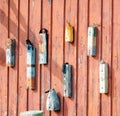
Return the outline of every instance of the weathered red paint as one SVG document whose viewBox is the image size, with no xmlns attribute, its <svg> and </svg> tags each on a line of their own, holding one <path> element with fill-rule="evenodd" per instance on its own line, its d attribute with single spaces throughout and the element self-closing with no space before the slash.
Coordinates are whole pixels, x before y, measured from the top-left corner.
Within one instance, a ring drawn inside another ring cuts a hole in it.
<svg viewBox="0 0 120 116">
<path fill-rule="evenodd" d="M 9 110 L 8 115 L 16 116 L 17 115 L 17 111 L 18 105 L 17 106 L 18 100 L 18 92 L 17 94 L 18 87 L 17 89 L 18 80 L 17 75 L 18 77 L 18 59 L 19 61 L 18 54 L 18 11 L 17 13 L 18 9 L 18 0 L 13 0 L 11 1 L 10 2 L 10 14 L 9 27 L 10 25 L 9 30 L 9 34 L 10 38 L 16 39 L 15 40 L 15 67 L 13 68 L 9 68 Z"/>
<path fill-rule="evenodd" d="M 51 71 L 51 66 L 50 68 L 51 64 L 51 53 L 52 49 L 48 49 L 51 48 L 51 40 L 52 42 L 51 33 L 51 24 L 52 26 L 51 21 L 51 14 L 52 0 L 50 4 L 47 0 L 43 2 L 42 3 L 42 26 L 41 24 L 42 28 L 43 28 L 47 29 L 48 33 L 48 38 L 47 42 L 48 44 L 47 48 L 48 56 L 47 55 L 48 61 L 47 59 L 48 63 L 45 65 L 41 65 L 41 108 L 44 112 L 44 115 L 46 116 L 50 116 L 50 112 L 46 110 L 46 102 L 48 94 L 45 94 L 45 91 L 50 89 L 51 81 L 50 83 L 51 73 L 50 75 Z"/>
<path fill-rule="evenodd" d="M 102 18 L 102 28 L 101 26 L 102 30 L 102 46 L 101 44 L 102 48 L 102 59 L 108 63 L 108 68 L 109 66 L 108 71 L 109 71 L 108 74 L 108 94 L 105 94 L 101 95 L 101 115 L 104 116 L 111 116 L 112 114 L 111 110 L 112 106 L 111 102 L 112 96 L 112 90 L 111 92 L 112 86 L 111 84 L 112 80 L 112 75 L 110 74 L 112 74 L 111 70 L 112 72 L 111 68 L 112 64 L 111 65 L 112 57 L 112 0 L 106 0 L 108 1 L 103 1 Z M 107 106 L 107 110 L 106 108 Z"/>
<path fill-rule="evenodd" d="M 120 32 L 119 21 L 120 17 L 119 12 L 119 8 L 120 4 L 119 0 L 23 0 L 0 0 L 0 116 L 4 116 L 8 114 L 8 116 L 14 116 L 19 115 L 21 111 L 32 110 L 43 110 L 45 116 L 111 116 L 111 115 L 115 116 L 119 115 L 120 103 L 120 95 L 119 91 L 120 87 L 119 70 L 119 59 L 120 55 L 119 48 L 119 36 L 120 38 L 119 30 Z M 36 48 L 36 82 L 37 86 L 36 90 L 26 90 L 26 50 L 25 41 L 28 37 Z M 39 38 L 39 32 L 41 28 L 46 28 L 48 31 L 48 65 L 40 65 L 38 59 L 38 52 L 39 48 L 38 44 Z M 93 25 L 93 23 L 98 24 L 97 47 L 97 57 L 87 57 L 87 27 Z M 102 59 L 107 62 L 109 66 L 109 93 L 105 95 L 104 94 L 100 95 L 99 90 L 99 61 Z M 72 98 L 63 98 L 63 88 L 62 65 L 65 61 L 72 65 Z M 8 37 L 16 39 L 16 51 L 15 68 L 7 68 L 5 64 L 5 42 Z M 56 112 L 52 111 L 50 112 L 46 110 L 46 100 L 47 96 L 44 92 L 50 88 L 54 88 L 59 95 L 61 104 L 61 108 L 60 112 Z M 74 43 L 69 43 L 65 42 L 65 28 L 68 20 L 74 28 Z"/>
<path fill-rule="evenodd" d="M 18 90 L 18 113 L 19 115 L 21 111 L 26 111 L 28 107 L 27 91 L 27 83 L 26 79 L 27 81 L 26 72 L 26 52 L 27 54 L 26 50 L 26 46 L 25 43 L 28 36 L 28 1 L 22 1 L 20 0 L 19 7 L 20 8 L 19 11 L 20 9 L 19 14 L 19 22 L 20 20 L 19 25 L 19 72 L 18 79 L 19 77 Z"/>
<path fill-rule="evenodd" d="M 67 0 L 66 2 L 65 17 L 66 15 L 65 21 L 65 25 L 67 25 L 67 22 L 70 23 L 73 28 L 73 43 L 71 43 L 65 42 L 65 50 L 64 54 L 65 62 L 68 62 L 71 66 L 72 64 L 72 97 L 70 98 L 64 98 L 64 115 L 67 116 L 76 116 L 77 112 L 76 109 L 77 91 L 76 93 L 77 88 L 76 90 L 77 86 L 76 80 L 77 78 L 76 74 L 77 68 L 76 70 L 77 56 L 77 40 L 78 42 L 77 33 L 78 35 L 77 30 L 77 6 L 78 8 L 77 3 L 79 1 L 75 0 Z M 63 91 L 62 89 L 62 93 L 63 95 Z M 63 88 L 63 85 L 62 86 Z"/>
<path fill-rule="evenodd" d="M 38 44 L 39 38 L 40 23 L 41 21 L 41 0 L 30 0 L 30 6 L 29 11 L 30 9 L 29 13 L 30 17 L 29 15 L 29 38 L 33 44 L 36 49 L 36 78 L 35 82 L 36 86 L 35 84 L 36 87 L 34 91 L 30 90 L 29 89 L 28 98 L 28 110 L 34 110 L 38 109 L 36 110 L 40 109 L 40 90 L 41 86 L 40 81 L 41 83 L 40 78 L 41 78 L 40 75 L 40 67 L 38 59 L 38 56 L 39 52 L 38 54 L 39 48 Z"/>
<path fill-rule="evenodd" d="M 87 65 L 88 67 L 87 62 L 87 35 L 88 19 L 88 0 L 80 0 L 79 3 L 79 7 L 78 11 L 79 9 L 78 17 L 79 15 L 78 20 L 78 44 L 77 42 L 78 46 L 78 59 L 77 57 L 78 62 L 77 66 L 78 70 L 77 85 L 77 114 L 80 114 L 82 116 L 87 116 L 88 110 L 88 105 L 87 107 L 88 103 L 87 101 L 88 95 L 87 97 L 88 90 L 87 92 L 88 84 L 88 74 Z"/>
<path fill-rule="evenodd" d="M 96 42 L 96 56 L 94 57 L 89 57 L 88 60 L 89 60 L 88 63 L 88 72 L 89 70 L 88 75 L 88 116 L 90 116 L 94 114 L 94 116 L 100 116 L 100 102 L 99 85 L 99 61 L 101 57 L 101 53 L 100 49 L 101 49 L 100 43 L 101 39 L 101 26 L 98 26 L 97 29 L 98 29 L 97 33 Z M 99 0 L 93 0 L 89 2 L 89 25 L 93 25 L 94 23 L 98 25 L 101 25 L 101 6 L 102 8 L 101 1 Z"/>
<path fill-rule="evenodd" d="M 0 112 L 1 116 L 7 115 L 8 113 L 8 97 L 9 99 L 8 92 L 8 85 L 7 87 L 8 81 L 8 68 L 6 67 L 5 54 L 5 48 L 6 50 L 5 46 L 6 38 L 8 38 L 8 3 L 9 5 L 8 0 L 1 0 L 0 3 L 0 18 L 1 16 L 0 21 L 0 39 L 1 37 L 0 44 L 0 53 L 1 51 L 0 59 L 2 60 L 0 66 L 0 88 L 1 86 L 0 91 L 1 89 L 0 94 L 0 108 L 1 108 Z"/>
<path fill-rule="evenodd" d="M 63 62 L 63 40 L 64 36 L 63 38 L 64 22 L 64 17 L 63 19 L 64 13 L 64 0 L 58 1 L 60 0 L 55 0 L 54 2 L 53 0 L 52 13 L 52 45 L 51 50 L 52 48 L 52 52 L 51 59 L 52 57 L 51 64 L 51 88 L 54 88 L 58 94 L 58 95 L 60 98 L 60 102 L 61 106 L 60 108 L 60 112 L 56 112 L 52 111 L 51 114 L 51 115 L 58 116 L 62 116 L 63 114 L 63 94 L 62 85 L 63 87 L 62 80 L 62 72 L 61 70 Z"/>
<path fill-rule="evenodd" d="M 113 46 L 112 53 L 112 68 L 111 66 L 112 70 L 111 69 L 112 73 L 112 114 L 113 116 L 117 116 L 119 115 L 120 103 L 119 96 L 120 98 L 120 91 L 119 93 L 120 87 L 120 78 L 118 78 L 120 73 L 119 70 L 120 72 L 120 65 L 119 67 L 120 61 L 119 62 L 120 54 L 120 49 L 119 51 L 120 45 L 120 40 L 119 42 L 120 32 L 119 34 L 120 30 L 120 26 L 119 23 L 120 15 L 118 15 L 119 10 L 118 12 L 118 10 L 120 6 L 120 1 L 114 0 L 113 3 L 113 35 L 112 42 L 111 42 Z"/>
</svg>

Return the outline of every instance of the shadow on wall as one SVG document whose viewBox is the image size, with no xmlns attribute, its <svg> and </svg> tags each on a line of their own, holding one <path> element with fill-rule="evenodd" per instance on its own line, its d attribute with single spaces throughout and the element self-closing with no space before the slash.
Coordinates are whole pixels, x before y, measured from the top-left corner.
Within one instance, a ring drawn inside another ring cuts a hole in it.
<svg viewBox="0 0 120 116">
<path fill-rule="evenodd" d="M 5 50 L 1 48 L 0 49 L 0 65 L 5 66 L 6 65 L 5 61 L 6 63 L 5 59 L 6 60 L 5 54 Z"/>
<path fill-rule="evenodd" d="M 29 25 L 25 23 L 27 23 L 27 21 L 25 21 L 25 19 L 21 13 L 19 11 L 20 15 L 19 13 L 20 19 L 20 31 L 19 29 L 20 35 L 22 35 L 22 37 L 20 37 L 19 43 L 20 41 L 24 46 L 25 44 L 25 40 L 28 38 L 23 38 L 27 35 L 28 35 L 27 31 L 28 33 L 28 30 L 25 30 L 29 28 L 27 28 L 28 26 Z M 18 26 L 13 20 L 9 19 L 11 29 L 10 27 L 10 33 L 11 33 L 16 37 L 14 38 L 18 38 L 18 33 L 16 33 L 15 29 L 19 30 L 18 29 Z M 4 24 L 4 27 L 8 28 L 8 27 L 7 23 L 3 23 L 3 21 L 6 22 L 8 22 L 8 15 L 7 17 L 5 13 L 1 8 L 0 10 L 0 22 L 3 26 Z M 18 10 L 13 0 L 11 2 L 10 10 L 11 8 L 14 13 L 16 17 L 17 20 L 18 18 Z M 36 38 L 35 34 L 34 34 L 31 30 L 30 28 L 29 31 L 33 37 Z M 38 32 L 39 34 L 39 29 Z"/>
<path fill-rule="evenodd" d="M 28 31 L 28 20 L 26 20 L 22 14 L 22 13 L 19 12 L 19 15 L 18 13 L 18 8 L 14 1 L 16 0 L 11 0 L 10 3 L 10 9 L 14 14 L 17 21 L 14 21 L 14 19 L 11 19 L 12 15 L 11 13 L 10 15 L 10 19 L 8 16 L 5 12 L 4 10 L 6 10 L 1 8 L 0 9 L 0 25 L 4 26 L 6 29 L 7 31 L 8 29 L 8 20 L 9 22 L 10 29 L 9 32 L 10 35 L 11 33 L 18 42 L 18 32 L 19 34 L 19 44 L 22 44 L 25 48 L 26 46 L 25 42 L 26 43 L 27 36 L 28 38 L 31 34 L 33 38 L 31 39 L 33 44 L 38 44 L 36 34 L 35 36 L 35 32 L 34 34 L 30 28 Z M 0 65 L 5 66 L 6 64 L 6 56 L 4 46 L 6 45 L 3 45 L 1 49 L 0 47 Z M 18 54 L 18 50 L 17 52 L 18 49 L 16 49 L 16 58 L 18 58 L 18 56 L 19 55 L 23 55 L 21 54 L 26 55 L 24 49 L 23 51 L 23 47 L 20 47 L 20 49 L 19 54 Z M 0 38 L 3 39 L 7 39 L 2 37 L 4 36 L 1 34 L 0 34 Z M 19 29 L 19 33 L 18 30 L 18 22 L 20 26 Z M 6 0 L 5 2 L 7 3 L 4 3 L 8 5 L 8 1 Z M 16 44 L 17 46 L 15 47 L 18 48 L 18 43 Z M 23 7 L 21 5 L 19 10 Z M 38 76 L 36 75 L 37 78 L 36 78 L 38 81 Z M 30 32 L 30 35 L 28 36 L 29 33 L 27 32 Z M 38 31 L 38 36 L 39 34 L 39 29 Z M 37 72 L 35 73 L 39 74 Z M 8 36 L 7 34 L 6 37 Z M 26 10 L 28 10 L 27 8 Z M 18 14 L 19 16 L 18 18 Z M 27 15 L 26 17 L 28 17 Z M 19 18 L 19 20 L 17 19 Z M 35 40 L 36 38 L 36 42 Z M 37 71 L 39 70 L 35 70 Z M 10 11 L 9 12 L 10 14 Z M 40 28 L 40 25 L 39 26 Z"/>
<path fill-rule="evenodd" d="M 25 38 L 27 34 L 28 30 L 26 30 L 28 26 L 27 22 L 22 14 L 19 11 L 20 20 L 19 25 L 20 23 L 20 30 L 19 28 L 20 37 L 19 42 L 23 44 L 25 47 L 25 42 L 26 38 Z M 52 66 L 54 63 L 54 68 L 58 70 L 57 71 L 53 71 L 54 78 L 58 78 L 60 81 L 60 83 L 62 83 L 62 63 L 60 67 L 57 63 L 58 61 L 58 57 L 59 56 L 55 55 L 52 61 Z M 18 39 L 18 31 L 17 33 L 15 29 L 19 30 L 18 29 L 18 22 L 16 23 L 13 21 L 15 20 L 9 19 L 11 29 L 10 27 L 10 33 L 12 33 L 16 39 L 17 37 Z M 7 23 L 3 23 L 3 21 L 6 22 L 8 22 L 8 15 L 7 17 L 4 11 L 3 10 L 5 9 L 0 9 L 0 21 L 1 25 L 2 25 L 6 28 L 8 29 L 8 27 Z M 39 45 L 38 44 L 38 42 L 39 30 L 35 30 L 37 29 L 34 30 L 38 31 L 38 36 L 36 37 L 35 33 L 30 28 L 29 31 L 29 37 L 33 44 Z M 11 0 L 10 8 L 14 13 L 16 17 L 17 20 L 18 18 L 18 10 L 15 3 L 14 4 L 14 0 Z M 1 48 L 0 49 L 0 60 L 1 58 L 0 63 L 1 65 L 5 66 L 5 50 Z M 59 45 L 55 44 L 54 43 L 53 48 L 54 48 L 56 53 L 59 53 Z M 24 54 L 24 50 L 21 50 L 20 48 L 20 55 L 23 54 Z M 56 86 L 60 86 L 56 83 L 55 82 L 54 88 L 54 90 Z M 59 71 L 61 72 L 61 75 L 58 76 L 58 72 L 56 72 Z M 58 94 L 61 98 L 62 96 L 60 92 L 59 91 Z M 75 95 L 74 97 L 74 92 L 71 99 L 74 99 Z M 61 39 L 61 37 L 56 37 L 58 40 L 58 38 Z M 39 24 L 39 26 L 36 24 L 38 26 L 37 28 L 41 26 Z M 73 84 L 75 80 L 73 78 Z M 38 81 L 38 77 L 36 74 L 37 79 Z M 22 8 L 22 7 L 23 6 L 19 7 Z M 10 17 L 12 17 L 11 14 Z M 51 57 L 53 56 L 48 56 Z M 50 58 L 49 61 L 50 63 Z M 37 71 L 36 73 L 38 74 Z M 38 59 L 37 57 L 36 59 Z M 38 82 L 37 80 L 36 82 Z M 48 69 L 49 71 L 49 68 Z"/>
</svg>

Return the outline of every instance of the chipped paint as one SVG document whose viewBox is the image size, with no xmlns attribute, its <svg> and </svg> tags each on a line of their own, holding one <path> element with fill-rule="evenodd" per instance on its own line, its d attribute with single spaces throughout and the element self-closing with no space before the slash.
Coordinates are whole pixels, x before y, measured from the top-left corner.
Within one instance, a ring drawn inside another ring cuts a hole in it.
<svg viewBox="0 0 120 116">
<path fill-rule="evenodd" d="M 82 67 L 83 58 L 83 55 L 80 55 L 80 58 L 78 58 L 78 65 L 79 63 L 78 68 L 80 68 Z"/>
<path fill-rule="evenodd" d="M 41 96 L 41 101 L 44 102 L 44 98 L 45 98 L 43 93 Z"/>
<path fill-rule="evenodd" d="M 4 116 L 8 116 L 7 110 L 6 112 L 5 110 Z"/>
<path fill-rule="evenodd" d="M 49 5 L 51 5 L 51 0 L 48 0 Z"/>
<path fill-rule="evenodd" d="M 35 7 L 35 4 L 34 0 L 32 2 L 32 7 Z"/>
<path fill-rule="evenodd" d="M 16 116 L 17 112 L 15 111 L 14 110 L 14 115 Z"/>
</svg>

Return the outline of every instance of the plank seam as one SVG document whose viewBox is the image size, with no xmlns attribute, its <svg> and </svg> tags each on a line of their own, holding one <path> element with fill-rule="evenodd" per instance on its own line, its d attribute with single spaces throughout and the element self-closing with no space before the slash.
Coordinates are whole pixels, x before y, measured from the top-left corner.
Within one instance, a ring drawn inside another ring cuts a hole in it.
<svg viewBox="0 0 120 116">
<path fill-rule="evenodd" d="M 52 19 L 53 15 L 53 1 L 51 0 L 51 16 L 50 20 L 51 18 L 50 25 L 50 44 L 51 42 L 50 47 L 51 48 L 50 53 L 51 55 L 52 56 L 52 23 L 53 17 Z M 51 66 L 52 62 L 52 57 L 51 58 L 50 56 L 50 89 L 52 87 L 52 83 L 51 85 L 52 79 L 52 72 L 51 74 L 52 68 L 52 64 Z M 51 116 L 51 110 L 49 113 L 49 116 Z"/>
<path fill-rule="evenodd" d="M 7 67 L 7 116 L 9 116 L 9 67 Z M 8 38 L 10 38 L 10 0 L 8 0 Z"/>
<path fill-rule="evenodd" d="M 64 25 L 63 28 L 64 26 L 63 31 L 63 64 L 65 61 L 65 27 L 66 15 L 66 1 L 64 1 L 64 14 L 63 19 L 64 23 L 62 24 Z M 65 100 L 63 96 L 63 116 L 64 116 L 65 112 L 64 111 L 64 106 L 65 108 L 64 104 L 64 100 Z"/>
<path fill-rule="evenodd" d="M 103 26 L 103 19 L 102 21 L 103 17 L 103 0 L 101 0 L 101 22 L 100 27 L 101 25 L 100 29 L 101 27 L 101 36 L 99 42 L 99 54 L 100 52 L 99 58 L 99 62 L 102 58 L 102 40 Z M 102 112 L 101 114 L 102 110 L 102 107 L 101 109 L 102 105 L 102 95 L 100 93 L 100 104 L 99 102 L 100 106 L 99 108 L 100 112 L 100 116 L 101 116 Z"/>
<path fill-rule="evenodd" d="M 19 34 L 20 30 L 20 0 L 18 0 L 18 49 L 17 47 L 18 52 L 18 56 L 17 69 L 18 69 L 17 72 L 18 72 L 17 75 L 17 107 L 16 112 L 17 116 L 18 116 L 18 111 L 19 101 L 18 103 L 19 99 L 19 50 L 20 42 L 19 44 L 20 36 L 20 32 Z"/>
<path fill-rule="evenodd" d="M 30 25 L 29 27 L 30 23 L 30 0 L 28 0 L 28 18 L 27 31 L 27 39 L 29 39 L 29 31 Z M 29 108 L 29 90 L 27 88 L 27 111 Z"/>
<path fill-rule="evenodd" d="M 42 89 L 42 83 L 41 85 L 42 79 L 42 66 L 40 64 L 40 110 L 42 107 L 42 101 L 41 96 L 42 94 L 41 95 Z M 41 14 L 40 25 L 40 30 L 42 27 L 42 20 L 43 12 L 42 14 L 43 6 L 43 0 L 39 1 L 41 2 L 41 10 L 40 8 L 41 12 L 40 10 Z"/>
<path fill-rule="evenodd" d="M 114 85 L 113 87 L 114 82 L 113 75 L 113 42 L 114 32 L 113 34 L 114 30 L 113 26 L 114 12 L 114 4 L 113 0 L 111 0 L 111 8 L 112 6 L 111 11 L 111 17 L 112 15 L 111 20 L 112 25 L 111 30 L 111 116 L 113 115 L 113 93 L 114 87 L 113 89 Z"/>
<path fill-rule="evenodd" d="M 78 88 L 78 46 L 79 40 L 77 39 L 76 40 L 76 116 L 78 116 L 78 112 L 77 111 L 78 111 L 78 107 L 77 102 L 78 104 L 78 98 L 77 100 L 78 96 L 77 98 L 78 94 L 78 90 L 77 92 Z M 78 11 L 77 20 L 77 37 L 75 37 L 78 38 L 79 32 L 79 0 L 77 0 L 77 13 Z"/>
<path fill-rule="evenodd" d="M 87 108 L 86 112 L 87 116 L 88 116 L 89 102 L 89 78 L 88 80 L 89 76 L 89 57 L 87 55 L 87 104 L 86 108 L 87 106 L 86 110 Z M 87 8 L 88 6 L 87 13 L 88 15 L 87 26 L 89 26 L 89 21 L 90 15 L 89 17 L 90 13 L 89 15 L 90 11 L 89 13 L 90 8 L 89 4 L 90 6 L 90 0 L 88 0 Z"/>
</svg>

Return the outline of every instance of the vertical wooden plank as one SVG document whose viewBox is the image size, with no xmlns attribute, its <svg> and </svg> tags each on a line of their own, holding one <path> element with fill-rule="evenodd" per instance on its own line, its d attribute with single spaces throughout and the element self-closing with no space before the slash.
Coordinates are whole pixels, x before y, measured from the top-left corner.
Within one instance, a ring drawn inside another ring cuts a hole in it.
<svg viewBox="0 0 120 116">
<path fill-rule="evenodd" d="M 39 47 L 38 49 L 39 33 L 40 28 L 41 14 L 40 16 L 41 12 L 41 0 L 30 0 L 30 17 L 29 21 L 30 19 L 29 26 L 30 24 L 29 28 L 30 26 L 29 31 L 29 38 L 30 40 L 33 44 L 36 49 L 36 89 L 34 90 L 29 90 L 28 101 L 28 110 L 39 110 L 40 108 L 40 84 L 41 86 L 40 81 L 40 66 L 38 60 L 38 55 L 39 51 L 38 53 Z"/>
<path fill-rule="evenodd" d="M 20 112 L 27 110 L 27 104 L 28 106 L 27 97 L 26 81 L 26 47 L 25 43 L 27 38 L 28 22 L 28 0 L 24 1 L 20 1 L 20 10 L 19 14 L 20 12 L 19 16 L 20 15 L 19 19 L 20 17 L 19 22 L 20 20 L 19 24 L 20 22 L 19 37 L 19 85 L 18 90 L 19 88 L 18 95 L 19 93 L 18 109 L 18 114 L 20 114 Z"/>
<path fill-rule="evenodd" d="M 66 18 L 65 22 L 67 25 L 67 21 L 73 26 L 74 30 L 74 41 L 73 43 L 69 43 L 65 42 L 65 62 L 68 62 L 71 66 L 72 64 L 72 97 L 70 98 L 66 98 L 65 96 L 64 101 L 64 116 L 76 116 L 77 113 L 76 108 L 76 92 L 77 94 L 76 90 L 77 92 L 76 79 L 77 77 L 76 76 L 77 66 L 76 68 L 77 64 L 76 66 L 77 61 L 76 63 L 77 55 L 77 0 L 67 0 L 66 3 Z M 63 92 L 63 82 L 62 84 L 62 94 Z"/>
<path fill-rule="evenodd" d="M 64 16 L 63 18 L 64 14 L 64 0 L 57 0 L 53 1 L 52 11 L 53 9 L 52 16 L 52 54 L 51 69 L 52 73 L 51 71 L 51 87 L 55 89 L 58 94 L 60 98 L 61 106 L 60 112 L 56 112 L 52 111 L 51 115 L 58 116 L 62 116 L 63 114 L 63 96 L 62 85 L 63 87 L 62 80 L 62 70 L 61 72 L 63 61 L 63 34 Z"/>
<path fill-rule="evenodd" d="M 99 25 L 98 29 L 97 36 L 97 53 L 96 57 L 89 57 L 88 66 L 89 66 L 88 79 L 89 77 L 88 82 L 88 103 L 89 101 L 88 106 L 88 116 L 99 116 L 100 114 L 100 101 L 99 86 L 99 63 L 101 55 L 100 40 L 101 42 L 101 28 Z M 101 0 L 90 0 L 89 5 L 89 25 L 93 25 L 93 23 L 97 23 L 95 24 L 101 25 Z"/>
<path fill-rule="evenodd" d="M 45 1 L 43 0 L 42 7 L 42 28 L 46 28 L 48 31 L 48 64 L 46 65 L 42 65 L 41 74 L 41 108 L 44 112 L 44 114 L 45 116 L 49 116 L 50 114 L 51 113 L 47 111 L 46 108 L 46 101 L 47 95 L 45 95 L 45 91 L 50 89 L 50 72 L 51 68 L 50 70 L 51 60 L 51 12 L 52 2 L 51 4 L 52 0 L 49 4 L 49 1 L 47 0 Z"/>
<path fill-rule="evenodd" d="M 103 1 L 103 11 L 102 15 L 103 13 L 102 20 L 103 20 L 102 23 L 102 58 L 107 64 L 108 62 L 109 68 L 109 86 L 108 84 L 109 89 L 109 93 L 107 95 L 103 94 L 101 96 L 101 115 L 104 116 L 110 116 L 112 115 L 111 112 L 112 114 L 111 109 L 111 95 L 112 97 L 111 90 L 112 89 L 111 86 L 112 79 L 111 74 L 111 50 L 112 42 L 111 44 L 112 40 L 111 42 L 112 36 L 112 0 L 106 0 L 108 1 Z"/>
<path fill-rule="evenodd" d="M 4 116 L 8 114 L 8 99 L 9 95 L 8 97 L 7 85 L 8 83 L 6 63 L 4 62 L 6 62 L 5 59 L 5 42 L 7 37 L 8 39 L 8 2 L 9 4 L 8 0 L 0 0 L 0 36 L 1 40 L 0 45 L 0 54 L 1 52 L 0 58 L 1 62 L 0 60 L 0 86 L 1 84 L 0 88 L 1 87 L 0 91 L 1 89 L 0 94 L 0 105 L 1 103 L 0 108 L 1 108 L 0 111 L 1 116 Z"/>
<path fill-rule="evenodd" d="M 88 0 L 82 0 L 80 1 L 79 2 L 79 13 L 78 11 L 79 16 L 79 20 L 78 31 L 79 29 L 78 38 L 78 79 L 77 84 L 78 82 L 77 93 L 78 93 L 77 96 L 77 114 L 83 116 L 87 116 L 88 109 L 87 108 L 87 85 L 88 87 L 87 83 L 88 79 L 87 74 L 87 47 L 86 49 L 87 43 L 87 35 L 88 19 Z"/>
<path fill-rule="evenodd" d="M 119 79 L 120 71 L 120 49 L 119 51 L 120 47 L 120 38 L 119 40 L 120 34 L 120 23 L 119 19 L 120 19 L 119 9 L 120 5 L 120 1 L 116 0 L 114 0 L 113 3 L 113 52 L 112 67 L 113 65 L 112 70 L 112 106 L 113 104 L 112 109 L 112 115 L 115 116 L 119 116 L 120 112 L 119 113 L 120 109 L 119 111 L 120 107 L 120 91 L 119 93 L 120 87 L 120 77 Z"/>
<path fill-rule="evenodd" d="M 16 45 L 15 60 L 15 67 L 13 68 L 9 68 L 9 115 L 12 116 L 16 116 L 17 114 L 17 82 L 18 76 L 17 78 L 18 66 L 18 0 L 10 0 L 10 21 L 9 19 L 10 25 L 10 31 L 9 29 L 10 33 L 10 38 L 11 38 L 15 39 Z"/>
</svg>

